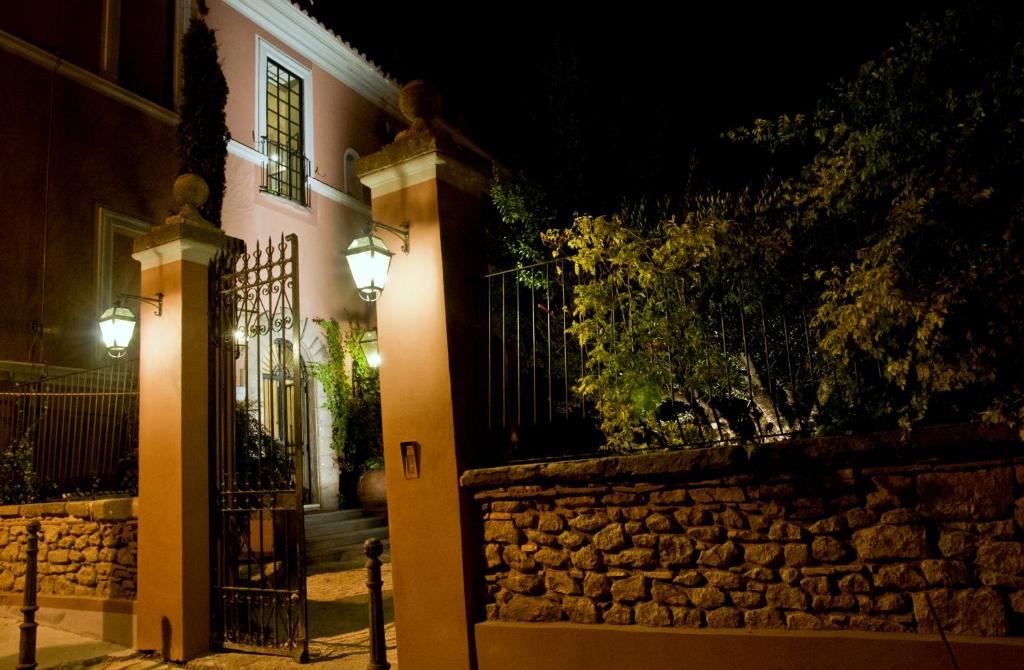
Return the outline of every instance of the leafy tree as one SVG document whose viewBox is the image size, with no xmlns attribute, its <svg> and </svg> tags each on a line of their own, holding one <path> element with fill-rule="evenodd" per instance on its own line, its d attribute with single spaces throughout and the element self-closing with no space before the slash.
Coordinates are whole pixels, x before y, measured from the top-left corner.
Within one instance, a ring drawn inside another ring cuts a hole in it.
<svg viewBox="0 0 1024 670">
<path fill-rule="evenodd" d="M 976 3 L 912 24 L 904 40 L 846 81 L 838 82 L 812 113 L 759 121 L 726 134 L 730 141 L 770 151 L 778 173 L 761 177 L 762 186 L 731 194 L 705 189 L 690 197 L 682 214 L 655 225 L 622 217 L 578 217 L 570 231 L 555 231 L 549 236 L 573 250 L 580 278 L 573 331 L 588 351 L 587 368 L 578 390 L 595 401 L 611 447 L 622 448 L 801 430 L 861 430 L 978 418 L 1024 425 L 1024 268 L 1020 227 L 1024 210 L 1024 31 L 1020 12 Z M 808 342 L 803 355 L 789 345 L 803 339 Z"/>
<path fill-rule="evenodd" d="M 183 74 L 183 96 L 177 133 L 181 173 L 193 173 L 203 177 L 210 189 L 209 199 L 200 209 L 200 213 L 215 226 L 220 227 L 221 211 L 225 188 L 225 169 L 229 134 L 226 124 L 225 107 L 228 94 L 227 82 L 219 64 L 215 34 L 200 17 L 193 17 L 182 40 Z"/>
<path fill-rule="evenodd" d="M 780 220 L 794 239 L 796 266 L 815 271 L 810 284 L 821 292 L 816 317 L 822 351 L 835 358 L 839 368 L 872 370 L 881 393 L 873 411 L 880 418 L 896 418 L 905 427 L 928 417 L 938 420 L 983 415 L 990 420 L 1024 420 L 1022 337 L 1024 333 L 1024 269 L 1020 226 L 1024 209 L 1024 31 L 1020 13 L 984 4 L 972 4 L 914 24 L 903 42 L 837 86 L 811 115 L 759 122 L 732 135 L 780 153 L 789 152 L 806 157 L 798 173 L 780 180 Z M 849 378 L 836 391 L 857 393 Z"/>
</svg>

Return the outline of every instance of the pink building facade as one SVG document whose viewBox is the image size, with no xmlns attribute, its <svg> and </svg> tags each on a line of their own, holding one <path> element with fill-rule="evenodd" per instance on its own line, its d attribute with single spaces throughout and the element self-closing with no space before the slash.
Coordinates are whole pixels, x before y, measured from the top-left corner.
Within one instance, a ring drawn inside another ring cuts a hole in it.
<svg viewBox="0 0 1024 670">
<path fill-rule="evenodd" d="M 353 239 L 363 234 L 370 220 L 369 199 L 354 170 L 357 157 L 379 150 L 401 126 L 397 102 L 399 85 L 319 23 L 286 0 L 212 0 L 207 22 L 216 32 L 222 65 L 230 90 L 226 112 L 231 139 L 228 145 L 227 184 L 221 222 L 225 232 L 252 245 L 291 234 L 297 235 L 299 252 L 299 314 L 302 331 L 302 362 L 322 362 L 326 353 L 314 318 L 334 319 L 345 326 L 350 320 L 371 327 L 375 319 L 372 305 L 358 298 L 343 252 Z M 331 419 L 322 406 L 322 388 L 310 378 L 304 383 L 310 417 L 307 423 L 307 468 L 311 476 L 310 504 L 331 510 L 338 506 L 339 476 L 330 443 Z M 258 370 L 266 362 L 253 360 L 249 370 Z"/>
</svg>

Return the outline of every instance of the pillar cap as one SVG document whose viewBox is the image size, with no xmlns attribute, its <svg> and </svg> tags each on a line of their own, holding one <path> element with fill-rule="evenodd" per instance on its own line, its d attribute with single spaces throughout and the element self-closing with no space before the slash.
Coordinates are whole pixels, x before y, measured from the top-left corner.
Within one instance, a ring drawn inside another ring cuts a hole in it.
<svg viewBox="0 0 1024 670">
<path fill-rule="evenodd" d="M 140 261 L 144 269 L 180 260 L 185 260 L 207 264 L 228 242 L 228 236 L 205 220 L 198 212 L 198 207 L 205 203 L 209 195 L 209 188 L 202 178 L 194 174 L 182 174 L 175 180 L 172 191 L 178 211 L 165 219 L 165 223 L 154 228 L 148 233 L 135 239 L 133 258 Z"/>
<path fill-rule="evenodd" d="M 400 132 L 396 137 L 396 141 L 407 139 L 420 135 L 434 135 L 433 119 L 439 116 L 442 108 L 442 100 L 439 90 L 433 85 L 423 80 L 418 79 L 407 83 L 401 90 L 399 94 L 399 108 L 410 124 L 409 128 Z"/>
</svg>

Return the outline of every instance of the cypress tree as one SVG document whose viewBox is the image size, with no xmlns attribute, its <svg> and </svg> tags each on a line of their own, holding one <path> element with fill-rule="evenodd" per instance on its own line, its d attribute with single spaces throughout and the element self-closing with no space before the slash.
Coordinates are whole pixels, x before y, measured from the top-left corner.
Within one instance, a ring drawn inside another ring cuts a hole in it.
<svg viewBox="0 0 1024 670">
<path fill-rule="evenodd" d="M 229 134 L 226 124 L 225 108 L 228 92 L 227 83 L 219 63 L 215 34 L 200 17 L 193 17 L 183 38 L 182 47 L 183 69 L 183 98 L 180 112 L 181 120 L 177 130 L 177 136 L 181 173 L 197 173 L 207 182 L 210 192 L 209 198 L 200 211 L 206 219 L 219 228 L 221 224 L 221 210 L 225 187 L 225 169 Z"/>
</svg>

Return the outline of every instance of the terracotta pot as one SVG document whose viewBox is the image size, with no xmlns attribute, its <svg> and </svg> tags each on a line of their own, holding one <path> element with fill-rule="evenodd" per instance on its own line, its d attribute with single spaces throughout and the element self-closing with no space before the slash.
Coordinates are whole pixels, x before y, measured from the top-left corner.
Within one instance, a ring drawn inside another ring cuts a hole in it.
<svg viewBox="0 0 1024 670">
<path fill-rule="evenodd" d="M 385 473 L 383 469 L 364 470 L 358 481 L 357 492 L 361 507 L 365 510 L 386 515 L 387 509 L 387 502 Z"/>
</svg>

